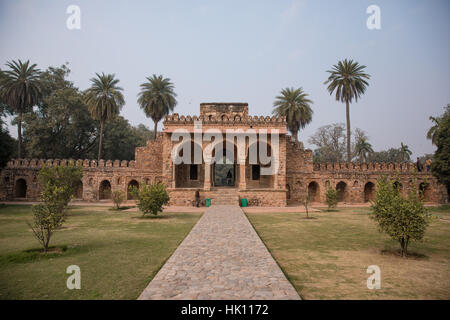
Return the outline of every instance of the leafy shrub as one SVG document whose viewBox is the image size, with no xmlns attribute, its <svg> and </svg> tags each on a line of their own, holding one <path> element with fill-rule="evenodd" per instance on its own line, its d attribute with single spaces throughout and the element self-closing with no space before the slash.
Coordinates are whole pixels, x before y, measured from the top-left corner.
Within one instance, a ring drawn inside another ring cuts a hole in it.
<svg viewBox="0 0 450 320">
<path fill-rule="evenodd" d="M 47 252 L 50 240 L 55 230 L 61 227 L 66 218 L 67 207 L 70 200 L 73 196 L 75 192 L 76 183 L 81 179 L 82 175 L 81 169 L 71 165 L 67 167 L 60 166 L 52 167 L 43 167 L 40 172 L 39 179 L 42 189 L 40 197 L 41 203 L 32 207 L 33 215 L 33 221 L 29 225 L 35 236 L 41 244 L 45 252 Z"/>
<path fill-rule="evenodd" d="M 337 206 L 338 200 L 338 196 L 337 191 L 330 187 L 329 187 L 326 193 L 326 197 L 325 201 L 328 206 L 328 210 L 330 210 L 330 208 L 333 208 Z"/>
<path fill-rule="evenodd" d="M 64 189 L 60 194 L 61 199 L 60 200 L 67 205 L 70 201 L 74 195 L 78 186 L 79 181 L 81 181 L 83 175 L 81 168 L 76 166 L 71 162 L 68 166 L 42 167 L 39 174 L 39 182 L 41 187 L 45 189 L 48 184 L 55 187 L 60 187 Z"/>
<path fill-rule="evenodd" d="M 421 197 L 416 193 L 417 187 L 414 181 L 410 192 L 406 198 L 402 197 L 400 192 L 393 182 L 384 177 L 378 181 L 377 186 L 376 198 L 371 207 L 372 211 L 370 217 L 378 223 L 379 231 L 388 234 L 392 239 L 397 240 L 400 244 L 402 257 L 407 255 L 408 246 L 411 240 L 419 241 L 423 239 L 427 227 L 431 221 L 432 217 L 424 206 Z"/>
<path fill-rule="evenodd" d="M 169 203 L 169 197 L 164 184 L 159 182 L 153 184 L 141 186 L 141 188 L 132 187 L 131 193 L 136 196 L 137 200 L 137 205 L 140 210 L 144 215 L 150 213 L 156 215 L 160 212 L 162 212 L 162 206 Z"/>
<path fill-rule="evenodd" d="M 112 192 L 112 199 L 115 205 L 116 209 L 120 209 L 120 205 L 122 204 L 125 199 L 125 194 L 124 192 L 120 190 L 115 190 L 117 191 Z"/>
</svg>

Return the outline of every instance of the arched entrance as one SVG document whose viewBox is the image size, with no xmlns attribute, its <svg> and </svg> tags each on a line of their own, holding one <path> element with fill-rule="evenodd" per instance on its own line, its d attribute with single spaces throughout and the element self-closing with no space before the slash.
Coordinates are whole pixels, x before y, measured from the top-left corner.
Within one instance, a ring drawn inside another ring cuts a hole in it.
<svg viewBox="0 0 450 320">
<path fill-rule="evenodd" d="M 366 202 L 373 201 L 375 198 L 375 185 L 371 182 L 367 182 L 364 187 L 364 202 Z"/>
<path fill-rule="evenodd" d="M 74 197 L 76 199 L 82 199 L 83 197 L 83 185 L 81 180 L 79 180 L 75 183 L 74 188 L 75 192 Z"/>
<path fill-rule="evenodd" d="M 132 194 L 130 189 L 135 188 L 139 189 L 139 184 L 136 180 L 132 180 L 128 183 L 127 192 L 127 200 L 136 200 L 136 196 L 135 196 Z"/>
<path fill-rule="evenodd" d="M 255 188 L 275 188 L 275 174 L 270 174 L 269 170 L 273 164 L 274 159 L 272 155 L 273 151 L 272 147 L 269 143 L 260 141 L 256 141 L 248 146 L 246 150 L 245 177 L 246 181 L 246 185 L 248 189 Z M 266 159 L 262 159 L 261 156 L 266 157 Z"/>
<path fill-rule="evenodd" d="M 310 182 L 308 186 L 308 196 L 311 202 L 320 202 L 320 196 L 319 187 L 318 183 L 313 181 L 314 182 Z"/>
<path fill-rule="evenodd" d="M 109 181 L 108 180 L 104 180 L 100 183 L 99 192 L 99 198 L 100 200 L 107 199 L 111 199 L 111 185 Z"/>
<path fill-rule="evenodd" d="M 16 198 L 26 198 L 27 188 L 27 184 L 25 180 L 21 178 L 16 181 L 15 186 L 14 193 Z"/>
<path fill-rule="evenodd" d="M 347 200 L 347 185 L 345 182 L 341 181 L 336 185 L 337 196 L 338 198 L 338 202 L 346 202 Z"/>
<path fill-rule="evenodd" d="M 213 170 L 213 178 L 214 186 L 219 187 L 236 187 L 236 164 L 237 150 L 234 146 L 234 155 L 227 154 L 227 149 L 223 148 L 223 155 L 214 155 L 215 159 Z"/>
<path fill-rule="evenodd" d="M 402 183 L 398 181 L 394 181 L 393 183 L 393 187 L 396 189 L 401 193 L 402 189 Z"/>
<path fill-rule="evenodd" d="M 419 194 L 424 202 L 431 202 L 432 200 L 432 194 L 430 186 L 430 184 L 426 182 L 422 182 L 419 186 Z"/>
<path fill-rule="evenodd" d="M 177 147 L 177 155 L 183 160 L 181 164 L 174 165 L 174 171 L 173 171 L 175 183 L 175 188 L 199 188 L 203 187 L 204 181 L 204 165 L 201 163 L 195 163 L 195 154 L 200 155 L 200 162 L 203 162 L 203 153 L 202 146 L 192 141 L 190 142 L 186 142 L 182 144 Z M 184 153 L 185 149 L 189 150 L 191 155 L 190 161 L 184 159 Z M 183 161 L 186 160 L 186 163 Z"/>
</svg>

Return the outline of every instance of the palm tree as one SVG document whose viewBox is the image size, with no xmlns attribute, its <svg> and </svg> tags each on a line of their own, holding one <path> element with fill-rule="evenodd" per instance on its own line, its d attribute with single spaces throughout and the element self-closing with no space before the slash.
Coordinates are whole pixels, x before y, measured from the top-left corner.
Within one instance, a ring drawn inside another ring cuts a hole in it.
<svg viewBox="0 0 450 320">
<path fill-rule="evenodd" d="M 374 152 L 371 145 L 367 140 L 366 138 L 361 138 L 359 142 L 357 144 L 355 150 L 356 148 L 356 153 L 359 157 L 360 161 L 365 162 L 366 162 L 367 158 L 367 155 Z"/>
<path fill-rule="evenodd" d="M 104 73 L 100 74 L 96 73 L 96 77 L 91 79 L 92 84 L 90 88 L 86 90 L 85 102 L 93 119 L 100 121 L 99 147 L 98 152 L 98 161 L 100 161 L 101 157 L 103 133 L 104 123 L 118 115 L 125 102 L 122 93 L 123 89 L 117 85 L 120 79 L 115 79 L 115 74 L 109 74 L 105 75 Z"/>
<path fill-rule="evenodd" d="M 436 133 L 438 130 L 441 118 L 440 117 L 436 117 L 430 116 L 429 119 L 430 120 L 433 122 L 433 126 L 428 130 L 426 137 L 431 140 L 432 144 L 436 145 Z"/>
<path fill-rule="evenodd" d="M 40 71 L 35 64 L 30 64 L 29 60 L 23 63 L 21 60 L 8 62 L 6 64 L 11 70 L 3 70 L 2 73 L 0 85 L 0 92 L 3 102 L 9 106 L 18 116 L 17 118 L 18 132 L 18 159 L 22 158 L 22 118 L 23 114 L 31 110 L 33 106 L 37 105 L 41 99 L 41 90 L 39 81 Z"/>
<path fill-rule="evenodd" d="M 295 140 L 298 141 L 298 132 L 300 128 L 303 128 L 312 121 L 313 110 L 310 105 L 314 102 L 307 98 L 308 94 L 304 92 L 301 87 L 297 89 L 291 88 L 282 89 L 281 95 L 277 96 L 273 104 L 274 108 L 273 113 L 274 115 L 286 117 L 287 125 Z"/>
<path fill-rule="evenodd" d="M 165 78 L 161 75 L 157 76 L 153 73 L 152 77 L 147 77 L 148 82 L 142 83 L 141 85 L 141 91 L 138 95 L 138 102 L 140 106 L 144 111 L 147 117 L 151 118 L 154 123 L 154 139 L 156 139 L 157 133 L 157 125 L 160 120 L 174 109 L 177 103 L 176 98 L 176 94 L 174 91 L 174 87 L 169 78 Z"/>
<path fill-rule="evenodd" d="M 370 79 L 370 75 L 365 73 L 364 72 L 365 66 L 351 60 L 344 59 L 343 61 L 339 61 L 338 64 L 333 66 L 332 70 L 328 70 L 329 75 L 328 80 L 323 83 L 325 84 L 329 84 L 327 88 L 331 96 L 335 90 L 336 100 L 346 103 L 347 140 L 347 161 L 351 162 L 351 140 L 350 117 L 350 110 L 349 105 L 353 100 L 357 101 L 364 92 L 369 84 L 366 80 Z"/>
<path fill-rule="evenodd" d="M 403 142 L 401 142 L 401 145 L 399 149 L 399 155 L 402 161 L 405 162 L 409 161 L 410 160 L 410 156 L 412 153 L 407 145 L 403 144 Z"/>
</svg>

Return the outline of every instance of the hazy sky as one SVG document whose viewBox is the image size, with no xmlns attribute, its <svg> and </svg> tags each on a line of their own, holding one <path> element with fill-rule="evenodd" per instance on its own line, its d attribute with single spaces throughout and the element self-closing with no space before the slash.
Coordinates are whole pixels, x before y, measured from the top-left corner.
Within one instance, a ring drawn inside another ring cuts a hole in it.
<svg viewBox="0 0 450 320">
<path fill-rule="evenodd" d="M 358 127 L 366 131 L 375 150 L 397 147 L 403 142 L 409 145 L 415 155 L 433 152 L 434 148 L 424 135 L 430 126 L 429 116 L 441 114 L 445 105 L 450 102 L 450 0 L 399 1 L 360 0 L 324 1 L 248 1 L 212 0 L 154 1 L 122 1 L 0 0 L 0 67 L 5 68 L 4 63 L 13 59 L 29 59 L 43 69 L 68 62 L 72 72 L 70 78 L 80 89 L 87 89 L 95 72 L 116 73 L 124 90 L 126 104 L 121 114 L 133 124 L 143 123 L 152 128 L 152 122 L 144 116 L 136 101 L 140 83 L 152 74 L 163 74 L 174 82 L 178 96 L 178 105 L 175 112 L 182 114 L 198 114 L 200 102 L 218 101 L 248 102 L 251 115 L 270 115 L 274 98 L 284 86 L 302 87 L 314 102 L 313 122 L 300 132 L 300 138 L 308 146 L 307 139 L 318 127 L 332 123 L 345 121 L 345 106 L 329 96 L 323 83 L 327 78 L 327 70 L 340 59 L 351 58 L 367 66 L 367 71 L 372 77 L 367 92 L 357 104 L 351 106 L 351 119 L 353 128 Z M 366 28 L 367 6 L 377 4 L 381 9 L 381 30 L 370 30 Z M 71 4 L 81 7 L 81 30 L 70 30 L 66 28 L 67 8 Z M 9 127 L 13 135 L 17 136 L 15 127 Z"/>
</svg>

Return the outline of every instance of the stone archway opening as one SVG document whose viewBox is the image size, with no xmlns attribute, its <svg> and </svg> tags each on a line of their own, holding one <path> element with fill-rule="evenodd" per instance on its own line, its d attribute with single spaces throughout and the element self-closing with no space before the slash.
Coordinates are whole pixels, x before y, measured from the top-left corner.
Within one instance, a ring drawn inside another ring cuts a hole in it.
<svg viewBox="0 0 450 320">
<path fill-rule="evenodd" d="M 102 200 L 107 199 L 111 199 L 111 185 L 109 181 L 108 180 L 104 180 L 100 183 L 99 192 L 99 199 Z"/>
<path fill-rule="evenodd" d="M 252 189 L 272 188 L 276 188 L 276 182 L 275 173 L 267 174 L 272 172 L 269 171 L 274 160 L 273 155 L 274 152 L 271 145 L 267 142 L 263 143 L 260 140 L 246 146 L 245 178 L 247 188 Z M 262 159 L 261 157 L 262 153 L 265 157 L 270 158 L 269 163 L 267 163 L 267 159 Z M 252 159 L 252 164 L 250 160 L 250 159 Z M 254 152 L 255 154 L 250 154 Z M 254 162 L 256 159 L 256 163 Z"/>
<path fill-rule="evenodd" d="M 234 151 L 227 154 L 227 149 L 223 147 L 223 153 L 215 155 L 215 149 L 213 152 L 213 156 L 215 160 L 213 167 L 213 182 L 215 187 L 236 187 L 237 175 L 237 147 L 233 144 Z M 232 154 L 234 156 L 229 156 Z"/>
<path fill-rule="evenodd" d="M 175 188 L 199 188 L 203 187 L 204 183 L 204 174 L 203 153 L 202 146 L 192 141 L 191 140 L 190 145 L 191 158 L 189 163 L 181 163 L 174 166 L 174 171 L 173 171 L 175 183 Z M 187 142 L 178 147 L 178 155 L 183 158 L 184 148 L 188 148 L 189 144 Z M 195 163 L 195 154 L 200 154 L 202 157 L 202 163 Z"/>
<path fill-rule="evenodd" d="M 347 202 L 347 185 L 345 182 L 341 181 L 336 185 L 336 187 L 338 202 Z"/>
<path fill-rule="evenodd" d="M 79 181 L 75 182 L 74 187 L 75 192 L 74 197 L 76 199 L 82 199 L 83 197 L 83 185 L 81 180 L 77 180 Z"/>
<path fill-rule="evenodd" d="M 431 202 L 432 200 L 432 193 L 431 189 L 430 184 L 426 182 L 422 182 L 419 186 L 419 194 L 423 201 L 426 202 Z"/>
<path fill-rule="evenodd" d="M 375 198 L 375 187 L 374 183 L 370 182 L 367 182 L 364 187 L 364 202 L 366 202 L 373 201 Z"/>
<path fill-rule="evenodd" d="M 402 189 L 402 187 L 403 187 L 401 182 L 397 181 L 394 181 L 393 183 L 393 187 L 398 191 L 401 193 Z"/>
<path fill-rule="evenodd" d="M 14 194 L 16 198 L 26 198 L 27 190 L 27 184 L 25 180 L 21 178 L 17 180 L 15 184 Z"/>
<path fill-rule="evenodd" d="M 318 183 L 313 181 L 314 182 L 310 182 L 308 186 L 308 196 L 311 202 L 320 202 L 320 191 Z"/>
<path fill-rule="evenodd" d="M 140 189 L 139 188 L 139 184 L 136 180 L 132 179 L 128 184 L 127 191 L 127 200 L 137 200 L 136 196 L 132 194 L 131 190 L 134 188 Z"/>
</svg>

